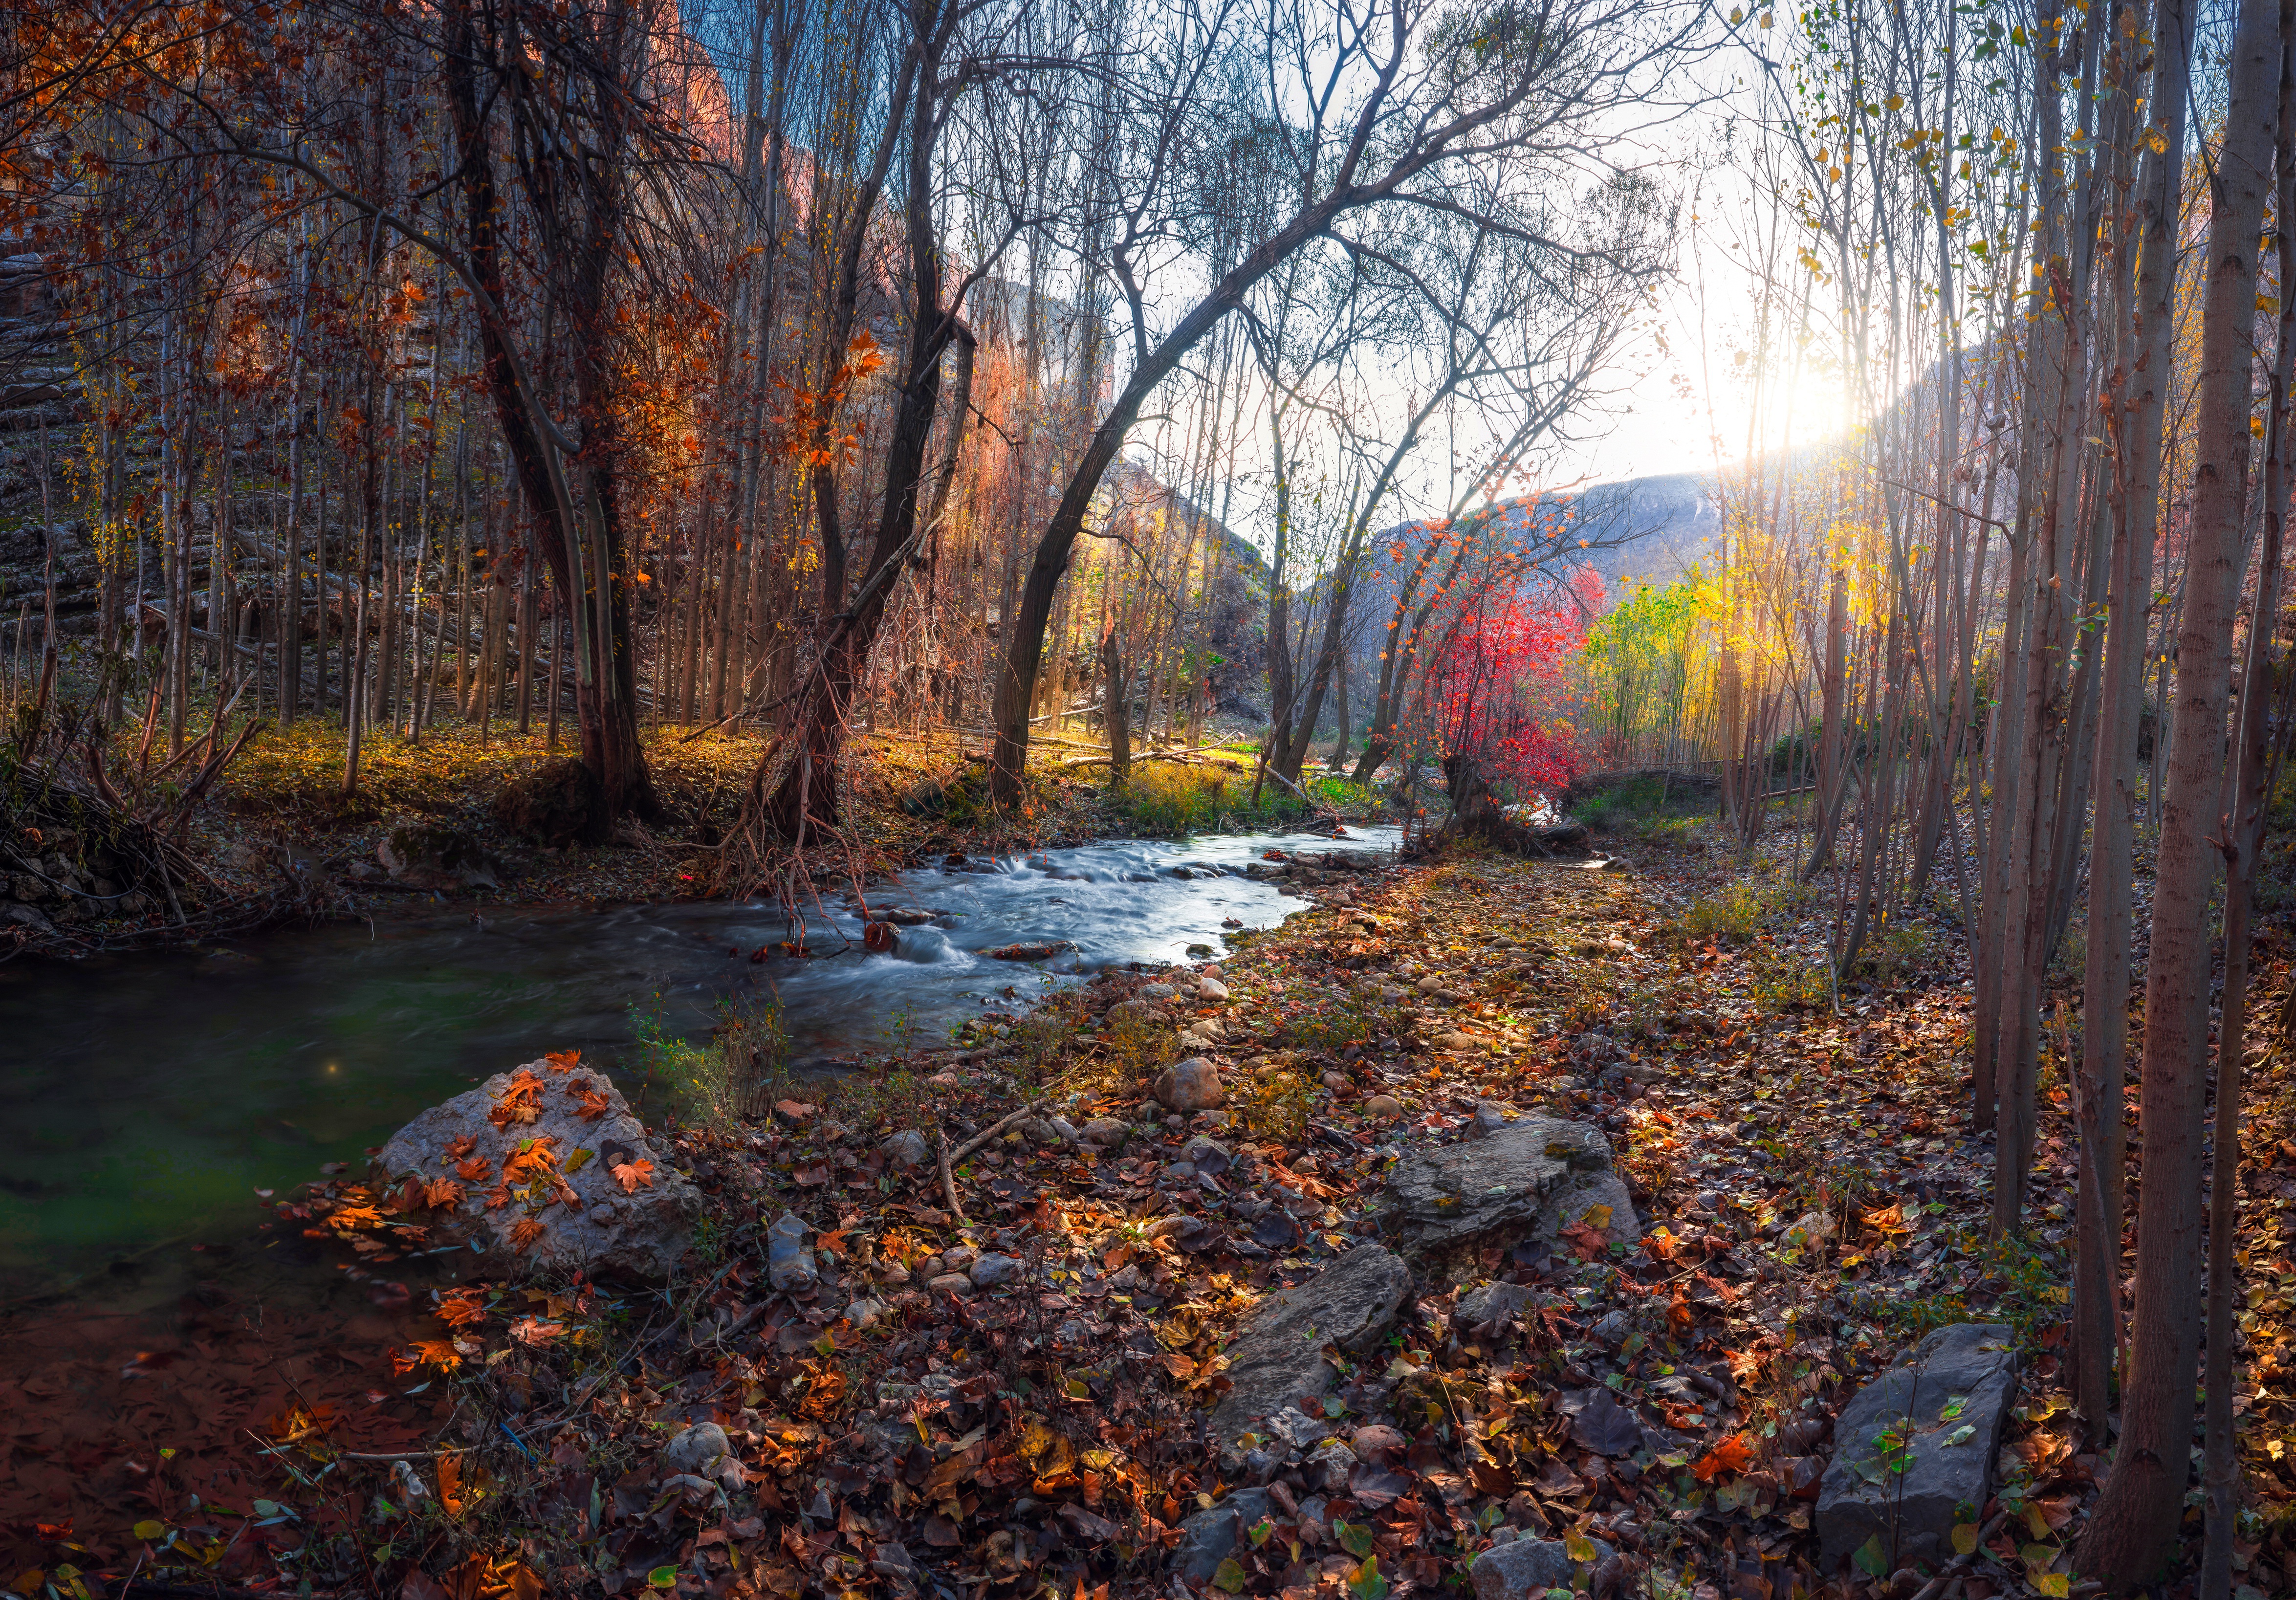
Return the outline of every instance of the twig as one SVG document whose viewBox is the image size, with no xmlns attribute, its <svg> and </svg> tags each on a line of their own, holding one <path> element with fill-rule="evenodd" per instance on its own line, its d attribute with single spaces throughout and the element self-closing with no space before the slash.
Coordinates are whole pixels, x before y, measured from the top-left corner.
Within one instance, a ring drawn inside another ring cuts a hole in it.
<svg viewBox="0 0 2296 1600">
<path fill-rule="evenodd" d="M 1007 1128 L 1047 1103 L 1053 1096 L 1046 1095 L 1022 1105 L 960 1146 L 951 1154 L 945 1155 L 943 1168 L 944 1175 L 951 1165 L 959 1164 L 991 1141 Z"/>
<path fill-rule="evenodd" d="M 964 1219 L 953 1180 L 950 1154 L 945 1135 L 936 1128 L 936 1139 L 938 1146 L 938 1173 L 947 1202 L 955 1220 L 961 1224 Z"/>
</svg>

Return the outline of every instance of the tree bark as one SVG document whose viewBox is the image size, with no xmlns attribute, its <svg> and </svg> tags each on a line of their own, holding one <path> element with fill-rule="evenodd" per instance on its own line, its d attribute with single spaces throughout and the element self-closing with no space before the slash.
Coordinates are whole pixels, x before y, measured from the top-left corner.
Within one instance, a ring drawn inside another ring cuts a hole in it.
<svg viewBox="0 0 2296 1600">
<path fill-rule="evenodd" d="M 2178 641 L 2175 741 L 2157 862 L 2146 997 L 2141 1112 L 2145 1161 L 2139 1215 L 2132 1349 L 2120 1445 L 2079 1555 L 2080 1570 L 2122 1588 L 2152 1580 L 2172 1557 L 2187 1481 L 2201 1319 L 2202 1124 L 2208 1058 L 2210 972 L 2210 899 L 2219 860 L 2227 681 L 2250 457 L 2257 258 L 2275 133 L 2281 51 L 2278 0 L 2243 0 L 2230 59 L 2227 126 L 2212 179 L 2185 599 Z"/>
</svg>

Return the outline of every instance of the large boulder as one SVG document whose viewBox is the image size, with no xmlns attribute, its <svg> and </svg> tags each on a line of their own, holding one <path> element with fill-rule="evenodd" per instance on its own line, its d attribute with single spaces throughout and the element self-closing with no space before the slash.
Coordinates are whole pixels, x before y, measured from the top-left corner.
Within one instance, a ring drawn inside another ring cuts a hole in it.
<svg viewBox="0 0 2296 1600">
<path fill-rule="evenodd" d="M 1388 1330 L 1412 1286 L 1409 1269 L 1394 1253 L 1376 1244 L 1359 1244 L 1313 1277 L 1268 1298 L 1254 1311 L 1226 1353 L 1231 1388 L 1212 1415 L 1212 1426 L 1224 1440 L 1232 1440 L 1261 1419 L 1277 1415 L 1297 1399 L 1324 1395 L 1338 1375 L 1323 1353 L 1327 1345 L 1355 1354 L 1369 1350 Z"/>
<path fill-rule="evenodd" d="M 1966 1323 L 1939 1329 L 1855 1396 L 1836 1419 L 1836 1456 L 1823 1476 L 1813 1521 L 1821 1540 L 1822 1570 L 1828 1574 L 1878 1536 L 1883 1573 L 1919 1562 L 1934 1569 L 1953 1556 L 1950 1537 L 1958 1506 L 1982 1507 L 1988 1497 L 1992 1464 L 2017 1386 L 2018 1364 L 2009 1327 Z"/>
<path fill-rule="evenodd" d="M 1599 1131 L 1586 1124 L 1529 1115 L 1480 1139 L 1419 1151 L 1402 1159 L 1391 1171 L 1390 1205 L 1382 1218 L 1386 1233 L 1414 1249 L 1435 1249 L 1512 1231 L 1554 1240 L 1563 1229 L 1581 1223 L 1597 1228 L 1613 1241 L 1635 1242 L 1641 1233 L 1626 1186 L 1612 1167 L 1611 1147 Z"/>
<path fill-rule="evenodd" d="M 498 889 L 511 874 L 503 863 L 471 839 L 454 829 L 431 825 L 408 824 L 390 829 L 377 844 L 377 857 L 395 882 L 416 888 L 436 890 L 478 888 Z"/>
<path fill-rule="evenodd" d="M 378 1180 L 393 1187 L 402 1209 L 428 1208 L 434 1239 L 475 1243 L 529 1271 L 580 1269 L 594 1275 L 659 1282 L 668 1278 L 687 1247 L 701 1197 L 690 1182 L 668 1166 L 621 1095 L 604 1074 L 576 1065 L 572 1055 L 533 1061 L 422 1113 L 391 1137 L 373 1162 Z"/>
</svg>

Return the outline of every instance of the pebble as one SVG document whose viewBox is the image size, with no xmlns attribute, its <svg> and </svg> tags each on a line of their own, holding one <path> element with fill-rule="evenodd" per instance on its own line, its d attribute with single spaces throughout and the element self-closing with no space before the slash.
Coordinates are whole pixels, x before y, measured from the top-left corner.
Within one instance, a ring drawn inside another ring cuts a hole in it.
<svg viewBox="0 0 2296 1600">
<path fill-rule="evenodd" d="M 1156 1099 L 1168 1108 L 1183 1113 L 1209 1109 L 1221 1104 L 1225 1096 L 1224 1086 L 1212 1063 L 1199 1055 L 1178 1062 L 1157 1078 L 1154 1087 Z"/>
<path fill-rule="evenodd" d="M 897 1132 L 887 1138 L 880 1147 L 889 1161 L 904 1169 L 913 1169 L 931 1160 L 931 1151 L 922 1135 L 914 1129 L 905 1129 Z"/>
<path fill-rule="evenodd" d="M 1110 1117 L 1097 1117 L 1086 1121 L 1082 1131 L 1083 1142 L 1111 1149 L 1120 1149 L 1130 1137 L 1130 1126 L 1119 1119 Z"/>
<path fill-rule="evenodd" d="M 1145 985 L 1136 991 L 1135 998 L 1144 1001 L 1163 1001 L 1174 997 L 1177 991 L 1174 986 L 1168 983 L 1157 982 Z"/>
<path fill-rule="evenodd" d="M 1403 1109 L 1400 1103 L 1393 1095 L 1380 1094 L 1372 1096 L 1364 1102 L 1363 1108 L 1366 1115 L 1381 1118 L 1388 1118 L 1400 1115 Z"/>
<path fill-rule="evenodd" d="M 1208 1003 L 1226 1002 L 1230 997 L 1230 992 L 1225 983 L 1216 978 L 1207 977 L 1200 981 L 1197 989 L 1197 997 Z"/>
<path fill-rule="evenodd" d="M 927 1287 L 936 1293 L 955 1295 L 959 1298 L 971 1297 L 975 1292 L 975 1285 L 969 1276 L 962 1273 L 951 1272 L 934 1276 L 928 1281 Z"/>
<path fill-rule="evenodd" d="M 1335 1071 L 1324 1073 L 1321 1081 L 1325 1088 L 1336 1094 L 1349 1087 L 1349 1080 L 1344 1074 Z"/>
<path fill-rule="evenodd" d="M 975 1286 L 986 1287 L 1014 1281 L 1021 1276 L 1024 1264 L 1019 1258 L 995 1252 L 980 1254 L 970 1266 L 970 1277 Z"/>
<path fill-rule="evenodd" d="M 865 1297 L 855 1301 L 846 1309 L 846 1319 L 856 1331 L 864 1331 L 874 1325 L 883 1316 L 883 1303 L 874 1299 Z"/>
</svg>

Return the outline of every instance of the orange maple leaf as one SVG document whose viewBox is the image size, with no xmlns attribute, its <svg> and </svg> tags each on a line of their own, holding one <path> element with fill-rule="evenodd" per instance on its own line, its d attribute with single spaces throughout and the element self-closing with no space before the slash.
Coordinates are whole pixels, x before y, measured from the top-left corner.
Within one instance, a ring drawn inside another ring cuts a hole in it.
<svg viewBox="0 0 2296 1600">
<path fill-rule="evenodd" d="M 1662 1226 L 1643 1237 L 1642 1243 L 1643 1250 L 1654 1260 L 1663 1262 L 1674 1259 L 1681 1241 Z"/>
<path fill-rule="evenodd" d="M 459 1205 L 465 1193 L 463 1184 L 448 1179 L 428 1180 L 423 1186 L 423 1200 L 429 1207 L 436 1209 L 450 1208 Z"/>
<path fill-rule="evenodd" d="M 521 1219 L 512 1226 L 511 1237 L 513 1249 L 523 1254 L 545 1230 L 544 1224 L 529 1217 Z"/>
<path fill-rule="evenodd" d="M 611 1110 L 611 1101 L 595 1085 L 578 1085 L 573 1087 L 578 1104 L 578 1114 L 586 1120 L 597 1121 Z"/>
<path fill-rule="evenodd" d="M 486 1205 L 488 1210 L 501 1209 L 510 1202 L 512 1197 L 507 1184 L 502 1184 L 487 1192 Z"/>
<path fill-rule="evenodd" d="M 411 1349 L 423 1364 L 451 1371 L 462 1365 L 462 1358 L 450 1341 L 415 1341 Z"/>
<path fill-rule="evenodd" d="M 493 1176 L 492 1163 L 484 1155 L 474 1155 L 456 1167 L 457 1175 L 466 1182 L 482 1183 Z"/>
<path fill-rule="evenodd" d="M 562 1073 L 570 1071 L 579 1063 L 581 1052 L 578 1049 L 565 1051 L 547 1053 L 544 1058 L 553 1071 Z"/>
<path fill-rule="evenodd" d="M 610 1169 L 611 1176 L 629 1194 L 635 1194 L 640 1186 L 652 1186 L 653 1162 L 644 1158 L 637 1158 L 628 1162 L 612 1164 Z"/>
<path fill-rule="evenodd" d="M 556 1170 L 557 1159 L 552 1148 L 556 1142 L 554 1136 L 542 1135 L 523 1145 L 518 1152 L 504 1159 L 503 1173 L 505 1183 L 519 1183 L 537 1173 L 551 1173 Z"/>
<path fill-rule="evenodd" d="M 440 1294 L 436 1314 L 451 1327 L 463 1327 L 481 1322 L 486 1315 L 481 1302 L 482 1290 L 475 1287 L 462 1287 Z"/>
<path fill-rule="evenodd" d="M 562 1323 L 545 1320 L 529 1316 L 514 1322 L 510 1330 L 512 1336 L 530 1346 L 540 1347 L 564 1334 L 566 1330 Z"/>
<path fill-rule="evenodd" d="M 543 1079 L 527 1069 L 521 1068 L 489 1112 L 488 1120 L 496 1126 L 506 1128 L 514 1124 L 530 1123 L 537 1119 Z"/>
<path fill-rule="evenodd" d="M 1725 1472 L 1742 1473 L 1751 1465 L 1754 1458 L 1753 1447 L 1747 1434 L 1742 1432 L 1724 1440 L 1692 1467 L 1693 1474 L 1702 1481 L 1711 1482 Z"/>
<path fill-rule="evenodd" d="M 468 1155 L 475 1147 L 475 1137 L 467 1135 L 457 1137 L 447 1145 L 443 1153 L 442 1160 L 451 1162 Z"/>
</svg>

